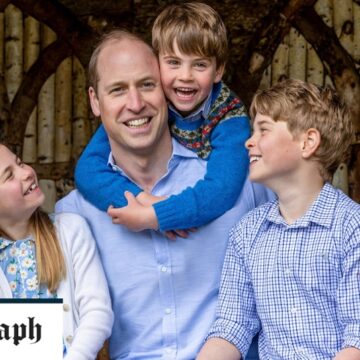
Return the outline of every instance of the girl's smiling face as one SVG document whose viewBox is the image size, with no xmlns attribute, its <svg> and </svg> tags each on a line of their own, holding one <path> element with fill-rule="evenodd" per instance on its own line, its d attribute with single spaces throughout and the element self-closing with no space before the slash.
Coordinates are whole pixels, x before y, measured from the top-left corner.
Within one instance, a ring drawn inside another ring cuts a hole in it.
<svg viewBox="0 0 360 360">
<path fill-rule="evenodd" d="M 38 185 L 38 180 L 35 171 L 29 166 L 25 164 L 13 153 L 4 145 L 0 145 L 0 228 L 2 223 L 15 223 L 19 221 L 24 221 L 28 220 L 36 209 L 41 206 L 44 200 L 44 195 Z"/>
</svg>

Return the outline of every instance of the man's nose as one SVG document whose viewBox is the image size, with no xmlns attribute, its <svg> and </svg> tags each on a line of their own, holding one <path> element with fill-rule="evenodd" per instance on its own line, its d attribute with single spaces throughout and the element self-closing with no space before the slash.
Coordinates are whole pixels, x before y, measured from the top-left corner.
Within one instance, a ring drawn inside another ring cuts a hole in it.
<svg viewBox="0 0 360 360">
<path fill-rule="evenodd" d="M 138 89 L 131 89 L 128 94 L 127 105 L 128 109 L 133 112 L 138 113 L 144 108 L 145 104 L 143 97 L 140 90 Z"/>
</svg>

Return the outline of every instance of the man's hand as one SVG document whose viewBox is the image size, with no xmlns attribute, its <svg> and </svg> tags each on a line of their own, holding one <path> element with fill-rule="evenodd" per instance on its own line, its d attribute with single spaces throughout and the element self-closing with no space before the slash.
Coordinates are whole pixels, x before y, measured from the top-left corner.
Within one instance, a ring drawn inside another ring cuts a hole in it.
<svg viewBox="0 0 360 360">
<path fill-rule="evenodd" d="M 138 232 L 147 229 L 158 230 L 158 223 L 156 215 L 154 209 L 152 205 L 144 206 L 135 198 L 133 194 L 129 192 L 125 192 L 125 197 L 128 201 L 128 205 L 122 208 L 114 208 L 110 206 L 107 211 L 108 215 L 112 217 L 112 222 L 115 224 L 120 224 L 125 226 L 129 229 L 133 231 Z"/>
</svg>

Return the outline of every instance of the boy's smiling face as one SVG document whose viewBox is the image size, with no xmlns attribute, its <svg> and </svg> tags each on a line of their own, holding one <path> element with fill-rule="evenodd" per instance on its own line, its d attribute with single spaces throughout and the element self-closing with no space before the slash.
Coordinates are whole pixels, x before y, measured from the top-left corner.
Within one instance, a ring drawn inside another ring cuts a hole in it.
<svg viewBox="0 0 360 360">
<path fill-rule="evenodd" d="M 193 54 L 189 55 L 181 53 L 175 41 L 173 48 L 174 53 L 159 53 L 159 59 L 162 85 L 167 98 L 176 109 L 185 117 L 200 107 L 203 102 L 205 101 L 212 89 L 213 84 L 220 81 L 224 70 L 223 66 L 217 68 L 217 66 L 215 58 L 208 58 Z"/>
<path fill-rule="evenodd" d="M 289 130 L 286 122 L 282 121 L 275 122 L 271 117 L 257 113 L 253 125 L 254 128 L 252 137 L 246 141 L 246 146 L 249 151 L 250 161 L 250 171 L 249 176 L 251 181 L 259 182 L 273 189 L 282 184 L 292 180 L 298 176 L 301 170 L 302 152 L 303 141 L 301 135 L 294 137 Z"/>
</svg>

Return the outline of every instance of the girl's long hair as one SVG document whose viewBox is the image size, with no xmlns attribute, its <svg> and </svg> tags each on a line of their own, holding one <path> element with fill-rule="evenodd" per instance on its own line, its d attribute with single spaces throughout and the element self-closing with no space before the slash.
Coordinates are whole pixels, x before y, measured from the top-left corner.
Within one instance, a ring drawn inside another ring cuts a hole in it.
<svg viewBox="0 0 360 360">
<path fill-rule="evenodd" d="M 47 214 L 39 208 L 34 213 L 30 219 L 30 223 L 35 241 L 38 278 L 39 284 L 42 283 L 46 284 L 50 292 L 54 293 L 57 289 L 61 280 L 66 277 L 66 270 L 64 257 L 56 232 L 55 226 Z"/>
</svg>

